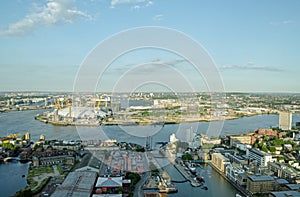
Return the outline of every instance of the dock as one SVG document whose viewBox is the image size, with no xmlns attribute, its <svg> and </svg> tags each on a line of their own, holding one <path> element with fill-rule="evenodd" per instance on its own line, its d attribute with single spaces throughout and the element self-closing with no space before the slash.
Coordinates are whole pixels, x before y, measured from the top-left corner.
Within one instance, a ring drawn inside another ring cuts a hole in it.
<svg viewBox="0 0 300 197">
<path fill-rule="evenodd" d="M 187 172 L 184 168 L 184 167 L 178 164 L 174 163 L 174 167 L 179 171 L 186 180 L 190 182 L 193 187 L 200 187 L 202 184 L 197 180 L 195 180 L 195 177 Z"/>
</svg>

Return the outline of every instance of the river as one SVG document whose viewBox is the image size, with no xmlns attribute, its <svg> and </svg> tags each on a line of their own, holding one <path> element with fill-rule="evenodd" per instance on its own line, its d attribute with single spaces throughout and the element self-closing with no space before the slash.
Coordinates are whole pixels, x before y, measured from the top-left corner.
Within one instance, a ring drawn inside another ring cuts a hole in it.
<svg viewBox="0 0 300 197">
<path fill-rule="evenodd" d="M 214 170 L 208 165 L 202 165 L 201 168 L 197 166 L 197 172 L 199 172 L 204 179 L 205 180 L 205 184 L 208 188 L 208 190 L 201 189 L 200 187 L 192 187 L 189 182 L 181 183 L 174 183 L 177 187 L 179 192 L 178 193 L 170 194 L 170 196 L 175 197 L 187 196 L 192 197 L 201 196 L 220 197 L 218 196 L 234 197 L 237 192 L 238 194 L 238 191 L 228 182 Z M 172 179 L 177 180 L 182 180 L 184 179 L 180 173 L 179 174 L 178 170 L 171 165 L 165 167 L 164 168 L 172 178 Z"/>
<path fill-rule="evenodd" d="M 28 173 L 28 171 L 29 163 L 23 164 L 19 162 L 15 161 L 13 161 L 8 163 L 0 164 L 0 196 L 7 197 L 5 196 L 10 196 L 14 194 L 21 189 L 25 188 L 27 184 L 26 178 Z M 23 178 L 22 175 L 26 175 Z"/>
<path fill-rule="evenodd" d="M 4 113 L 0 113 L 0 136 L 5 136 L 9 134 L 16 133 L 24 134 L 30 131 L 32 140 L 38 140 L 41 134 L 45 135 L 46 140 L 55 139 L 67 140 L 86 139 L 116 139 L 119 141 L 133 142 L 142 145 L 146 145 L 146 136 L 152 136 L 152 147 L 156 142 L 163 141 L 169 141 L 169 136 L 174 132 L 177 138 L 185 140 L 187 131 L 191 129 L 200 133 L 205 133 L 210 124 L 209 122 L 191 123 L 149 126 L 122 126 L 89 127 L 57 126 L 49 124 L 45 124 L 35 120 L 34 116 L 39 113 L 43 113 L 43 110 L 37 110 L 35 111 L 17 111 Z M 173 196 L 181 196 L 187 192 L 192 196 L 202 193 L 206 196 L 232 196 L 237 191 L 221 177 L 209 167 L 205 167 L 203 175 L 208 181 L 207 185 L 209 189 L 208 191 L 203 191 L 198 188 L 193 188 L 187 183 L 177 184 L 179 192 Z M 5 164 L 0 164 L 0 186 L 1 196 L 9 196 L 27 185 L 26 178 L 22 178 L 23 174 L 27 175 L 28 164 L 23 164 L 16 162 Z M 222 129 L 220 135 L 237 134 L 247 131 L 252 131 L 258 128 L 278 127 L 278 115 L 261 115 L 225 121 Z M 300 120 L 300 115 L 293 115 L 293 125 Z M 220 194 L 212 188 L 222 189 Z M 171 170 L 170 174 L 176 176 Z"/>
</svg>

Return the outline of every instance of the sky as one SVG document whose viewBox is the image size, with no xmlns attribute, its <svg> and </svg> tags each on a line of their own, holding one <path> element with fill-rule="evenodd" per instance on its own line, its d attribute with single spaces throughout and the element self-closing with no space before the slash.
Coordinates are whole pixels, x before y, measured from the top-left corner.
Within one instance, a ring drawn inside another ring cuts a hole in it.
<svg viewBox="0 0 300 197">
<path fill-rule="evenodd" d="M 172 29 L 181 33 L 192 39 L 203 48 L 214 63 L 226 92 L 281 92 L 300 93 L 300 54 L 300 0 L 248 0 L 244 1 L 236 0 L 190 0 L 186 1 L 174 0 L 55 0 L 51 1 L 17 0 L 2 0 L 0 4 L 0 91 L 72 91 L 80 70 L 93 51 L 112 36 L 129 29 L 150 26 Z M 190 62 L 183 55 L 160 49 L 143 49 L 130 51 L 113 60 L 111 64 L 99 78 L 96 89 L 100 91 L 109 91 L 124 84 L 129 84 L 132 79 L 141 86 L 129 87 L 137 91 L 157 86 L 174 91 L 186 90 L 184 86 L 180 87 L 181 81 L 171 87 L 168 82 L 172 82 L 177 79 L 187 81 L 190 88 L 195 91 L 208 91 L 210 86 L 202 72 L 197 73 Z M 151 82 L 147 81 L 143 84 L 143 79 L 151 80 L 155 76 L 161 76 Z M 123 46 L 125 41 L 120 39 L 117 45 Z M 168 36 L 164 36 L 161 41 L 168 40 Z M 159 80 L 165 79 L 170 80 L 165 83 Z M 136 40 L 147 39 L 140 36 Z M 106 54 L 98 54 L 99 58 Z M 190 46 L 191 54 L 194 49 Z"/>
</svg>

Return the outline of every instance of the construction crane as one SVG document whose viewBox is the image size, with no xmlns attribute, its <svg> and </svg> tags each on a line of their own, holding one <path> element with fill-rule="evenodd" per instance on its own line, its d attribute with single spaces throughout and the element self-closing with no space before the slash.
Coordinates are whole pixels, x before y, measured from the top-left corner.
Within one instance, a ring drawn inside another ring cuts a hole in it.
<svg viewBox="0 0 300 197">
<path fill-rule="evenodd" d="M 71 115 L 72 111 L 69 99 L 66 99 L 66 106 L 68 107 L 69 113 L 69 117 L 72 117 L 72 113 Z"/>
<path fill-rule="evenodd" d="M 57 109 L 61 109 L 63 107 L 61 107 L 59 99 L 54 99 L 54 102 Z"/>
<path fill-rule="evenodd" d="M 101 100 L 99 99 L 95 99 L 95 102 L 96 110 L 100 110 L 101 102 Z"/>
</svg>

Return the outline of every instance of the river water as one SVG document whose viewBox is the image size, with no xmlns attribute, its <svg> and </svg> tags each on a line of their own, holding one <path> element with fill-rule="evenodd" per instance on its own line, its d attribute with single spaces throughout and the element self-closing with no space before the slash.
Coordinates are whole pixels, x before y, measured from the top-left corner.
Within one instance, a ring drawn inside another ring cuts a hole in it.
<svg viewBox="0 0 300 197">
<path fill-rule="evenodd" d="M 237 192 L 238 194 L 238 191 L 228 182 L 214 170 L 208 165 L 202 165 L 200 169 L 198 166 L 197 172 L 199 172 L 204 179 L 205 180 L 205 184 L 208 188 L 208 190 L 201 189 L 200 187 L 192 187 L 189 182 L 181 183 L 174 183 L 177 187 L 179 192 L 178 193 L 170 194 L 170 196 L 179 197 L 185 196 L 192 197 L 204 196 L 215 197 L 225 196 L 228 197 L 234 197 Z M 171 165 L 168 166 L 164 168 L 172 178 L 172 179 L 177 180 L 183 180 L 183 178 L 181 174 Z"/>
<path fill-rule="evenodd" d="M 191 130 L 206 134 L 207 130 L 210 125 L 209 122 L 175 124 L 165 125 L 143 126 L 115 126 L 93 127 L 56 126 L 49 124 L 45 124 L 35 120 L 34 116 L 39 113 L 43 113 L 43 110 L 35 111 L 19 111 L 4 113 L 0 113 L 0 136 L 5 136 L 9 134 L 16 133 L 24 134 L 30 131 L 32 140 L 38 140 L 41 134 L 45 135 L 46 140 L 55 139 L 67 140 L 86 139 L 116 139 L 119 141 L 133 142 L 141 145 L 145 145 L 147 136 L 152 136 L 152 146 L 155 146 L 155 142 L 168 141 L 171 134 L 175 133 L 177 138 L 184 140 L 187 138 L 187 131 Z M 203 169 L 203 176 L 208 180 L 207 185 L 209 190 L 205 191 L 198 188 L 193 188 L 187 183 L 177 184 L 179 192 L 173 196 L 182 196 L 188 192 L 189 196 L 196 196 L 203 193 L 204 196 L 234 196 L 236 190 L 212 169 L 208 166 Z M 26 178 L 22 178 L 23 174 L 27 175 L 28 164 L 14 163 L 0 164 L 0 196 L 10 196 L 20 189 L 26 187 Z M 250 117 L 246 117 L 234 120 L 229 120 L 225 121 L 221 131 L 217 133 L 221 135 L 238 134 L 247 131 L 252 131 L 258 128 L 278 127 L 278 115 L 271 115 L 261 115 Z M 171 176 L 180 176 L 170 167 L 166 167 Z M 293 115 L 293 125 L 300 120 L 300 114 Z M 217 190 L 212 188 L 218 188 Z"/>
</svg>

